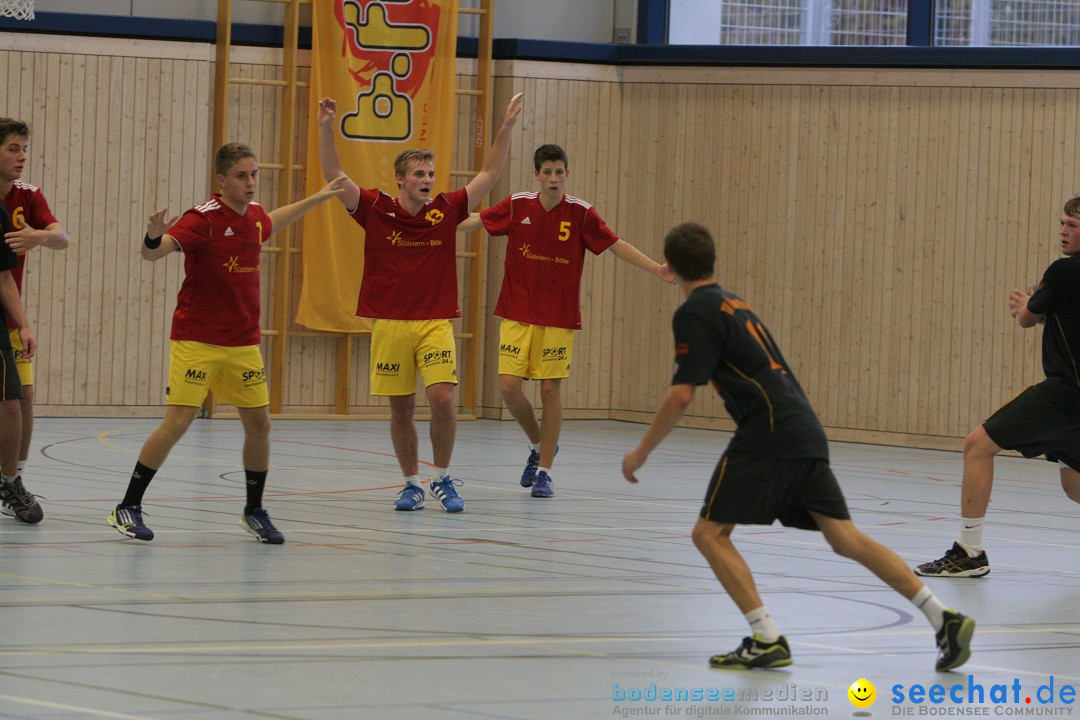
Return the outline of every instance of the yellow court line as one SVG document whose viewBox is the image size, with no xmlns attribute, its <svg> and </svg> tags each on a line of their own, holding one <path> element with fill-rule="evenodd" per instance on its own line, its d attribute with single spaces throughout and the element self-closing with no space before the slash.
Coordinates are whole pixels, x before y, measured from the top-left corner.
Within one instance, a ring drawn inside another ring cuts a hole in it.
<svg viewBox="0 0 1080 720">
<path fill-rule="evenodd" d="M 80 706 L 75 706 L 8 695 L 0 694 L 0 700 L 65 711 L 71 711 L 103 718 L 110 718 L 116 720 L 157 720 L 146 716 L 137 716 Z"/>
</svg>

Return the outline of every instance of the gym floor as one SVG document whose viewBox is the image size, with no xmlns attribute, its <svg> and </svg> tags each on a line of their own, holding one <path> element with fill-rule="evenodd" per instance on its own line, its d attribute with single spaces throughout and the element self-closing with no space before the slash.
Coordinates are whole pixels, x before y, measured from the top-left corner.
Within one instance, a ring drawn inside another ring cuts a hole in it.
<svg viewBox="0 0 1080 720">
<path fill-rule="evenodd" d="M 39 418 L 26 485 L 41 497 L 46 519 L 37 527 L 0 517 L 0 719 L 243 719 L 576 719 L 642 716 L 879 717 L 913 715 L 1080 715 L 1074 701 L 1080 678 L 1080 508 L 1062 494 L 1055 466 L 1043 461 L 1001 457 L 985 538 L 993 572 L 983 579 L 930 579 L 929 585 L 945 604 L 978 618 L 972 659 L 953 673 L 936 673 L 933 632 L 918 611 L 859 566 L 833 554 L 818 534 L 778 527 L 740 527 L 733 536 L 755 574 L 760 593 L 793 648 L 794 665 L 772 671 L 717 671 L 707 667 L 708 656 L 737 646 L 748 629 L 689 538 L 711 470 L 730 435 L 679 429 L 654 453 L 635 487 L 622 480 L 619 464 L 646 426 L 602 421 L 565 422 L 551 500 L 534 499 L 517 484 L 527 451 L 513 422 L 460 422 L 452 474 L 463 479 L 464 514 L 447 515 L 429 495 L 426 510 L 406 514 L 391 509 L 400 483 L 386 422 L 275 420 L 266 507 L 288 539 L 284 546 L 262 546 L 238 526 L 244 492 L 238 420 L 197 420 L 153 482 L 145 500 L 146 523 L 158 534 L 151 544 L 124 538 L 105 523 L 156 420 Z M 832 462 L 857 524 L 913 564 L 940 557 L 957 535 L 961 455 L 954 453 L 835 443 Z M 847 688 L 863 678 L 878 692 L 868 709 L 853 707 Z M 428 457 L 427 426 L 420 423 L 421 456 Z"/>
</svg>

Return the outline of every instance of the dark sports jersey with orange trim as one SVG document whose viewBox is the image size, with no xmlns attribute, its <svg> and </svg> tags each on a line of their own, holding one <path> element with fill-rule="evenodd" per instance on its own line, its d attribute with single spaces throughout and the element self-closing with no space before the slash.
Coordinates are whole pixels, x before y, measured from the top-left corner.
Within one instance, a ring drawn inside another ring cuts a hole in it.
<svg viewBox="0 0 1080 720">
<path fill-rule="evenodd" d="M 1027 309 L 1033 313 L 1046 316 L 1042 342 L 1042 359 L 1044 371 L 1048 379 L 1059 379 L 1075 390 L 1080 391 L 1080 255 L 1058 259 L 1047 268 L 1037 290 L 1029 299 Z"/>
<path fill-rule="evenodd" d="M 17 180 L 2 201 L 8 211 L 12 229 L 18 230 L 28 226 L 35 229 L 41 229 L 58 222 L 40 189 L 28 183 Z M 23 289 L 26 255 L 19 253 L 17 266 L 12 269 L 12 275 L 21 296 Z M 8 318 L 8 329 L 14 329 L 14 324 Z"/>
<path fill-rule="evenodd" d="M 271 219 L 262 206 L 254 202 L 248 205 L 243 215 L 238 214 L 214 195 L 205 203 L 189 210 L 166 233 L 177 241 L 184 254 L 185 278 L 180 289 L 172 325 L 171 339 L 231 347 L 254 345 L 260 343 L 260 277 L 259 273 L 261 245 L 272 233 Z"/>
<path fill-rule="evenodd" d="M 463 189 L 441 194 L 426 203 L 416 215 L 411 215 L 401 207 L 397 199 L 377 189 L 362 189 L 357 207 L 350 215 L 365 230 L 363 274 L 356 313 L 359 317 L 401 320 L 454 319 L 461 316 L 458 304 L 456 247 L 457 225 L 469 216 L 468 192 Z"/>
<path fill-rule="evenodd" d="M 791 458 L 829 458 L 826 435 L 802 388 L 788 366 L 771 335 L 749 305 L 736 295 L 713 284 L 696 288 L 674 314 L 673 325 L 676 353 L 676 368 L 671 384 L 701 385 L 711 381 L 738 427 L 726 451 L 731 454 Z"/>
<path fill-rule="evenodd" d="M 581 329 L 580 287 L 586 249 L 597 256 L 612 246 L 619 239 L 590 204 L 574 196 L 564 195 L 560 203 L 549 211 L 541 204 L 538 191 L 514 194 L 480 213 L 481 220 L 490 236 L 508 236 L 503 282 L 494 315 L 508 319 L 539 326 Z"/>
</svg>

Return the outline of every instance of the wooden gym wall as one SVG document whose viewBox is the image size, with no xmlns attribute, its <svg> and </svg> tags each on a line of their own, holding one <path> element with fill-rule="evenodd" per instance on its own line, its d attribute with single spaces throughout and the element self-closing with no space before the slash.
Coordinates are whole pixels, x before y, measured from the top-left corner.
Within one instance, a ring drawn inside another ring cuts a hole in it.
<svg viewBox="0 0 1080 720">
<path fill-rule="evenodd" d="M 494 124 L 513 91 L 527 91 L 527 110 L 514 132 L 512 158 L 492 198 L 533 187 L 531 151 L 544 141 L 562 144 L 570 154 L 569 192 L 591 201 L 617 233 L 653 257 L 660 257 L 662 236 L 674 223 L 691 218 L 711 226 L 720 241 L 719 273 L 723 283 L 748 298 L 769 325 L 834 438 L 948 448 L 1004 400 L 1041 376 L 1037 330 L 1021 331 L 1009 317 L 1004 298 L 1011 287 L 1035 282 L 1056 253 L 1057 218 L 1064 200 L 1079 189 L 1076 135 L 1080 74 L 1067 72 L 857 69 L 638 68 L 509 61 L 498 63 Z M 149 265 L 137 255 L 146 215 L 153 207 L 187 208 L 207 195 L 212 48 L 201 44 L 2 35 L 0 69 L 10 81 L 3 113 L 27 118 L 34 126 L 27 180 L 42 186 L 74 242 L 66 252 L 36 251 L 30 262 L 29 313 L 41 345 L 36 384 L 41 415 L 159 415 L 167 363 L 168 324 L 182 270 L 178 258 Z M 647 420 L 666 388 L 672 364 L 669 318 L 681 295 L 608 254 L 587 262 L 582 297 L 584 332 L 577 336 L 573 373 L 563 390 L 567 417 Z M 289 413 L 323 413 L 333 410 L 334 341 L 317 337 L 291 341 L 286 402 Z M 276 145 L 276 89 L 244 86 L 231 97 L 234 135 L 270 158 Z M 487 324 L 483 407 L 489 417 L 505 417 L 495 378 L 496 319 Z M 351 413 L 384 413 L 384 406 L 367 395 L 366 338 L 357 338 Z M 235 73 L 276 78 L 276 52 L 238 48 Z M 701 427 L 731 427 L 711 390 L 702 389 L 687 422 Z M 502 240 L 491 239 L 485 304 L 492 309 L 501 279 Z M 459 155 L 470 152 L 472 127 L 459 122 Z M 266 172 L 259 197 L 270 205 L 277 173 Z M 299 107 L 301 154 L 307 126 L 307 96 Z M 469 82 L 470 63 L 458 63 L 462 83 Z M 273 292 L 270 273 L 264 273 L 265 293 Z"/>
</svg>

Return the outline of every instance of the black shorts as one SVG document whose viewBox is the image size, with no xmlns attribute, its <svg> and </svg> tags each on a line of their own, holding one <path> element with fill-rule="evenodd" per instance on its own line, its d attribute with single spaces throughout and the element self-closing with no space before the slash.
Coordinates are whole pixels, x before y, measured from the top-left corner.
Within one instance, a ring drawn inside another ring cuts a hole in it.
<svg viewBox="0 0 1080 720">
<path fill-rule="evenodd" d="M 713 474 L 700 515 L 704 519 L 722 524 L 752 524 L 771 525 L 777 518 L 785 526 L 811 530 L 819 529 L 808 510 L 836 519 L 851 519 L 844 498 L 827 459 L 813 458 L 765 458 L 724 454 Z"/>
<path fill-rule="evenodd" d="M 993 442 L 1004 449 L 1020 451 L 1027 458 L 1045 455 L 1049 461 L 1064 463 L 1074 470 L 1080 471 L 1080 403 L 1073 392 L 1052 381 L 1045 381 L 1026 389 L 988 418 L 982 426 Z"/>
<path fill-rule="evenodd" d="M 5 329 L 0 334 L 0 377 L 0 389 L 2 393 L 1 400 L 23 399 L 22 383 L 17 369 L 16 360 L 11 344 L 9 334 Z M 0 318 L 3 318 L 3 313 L 0 313 Z"/>
</svg>

